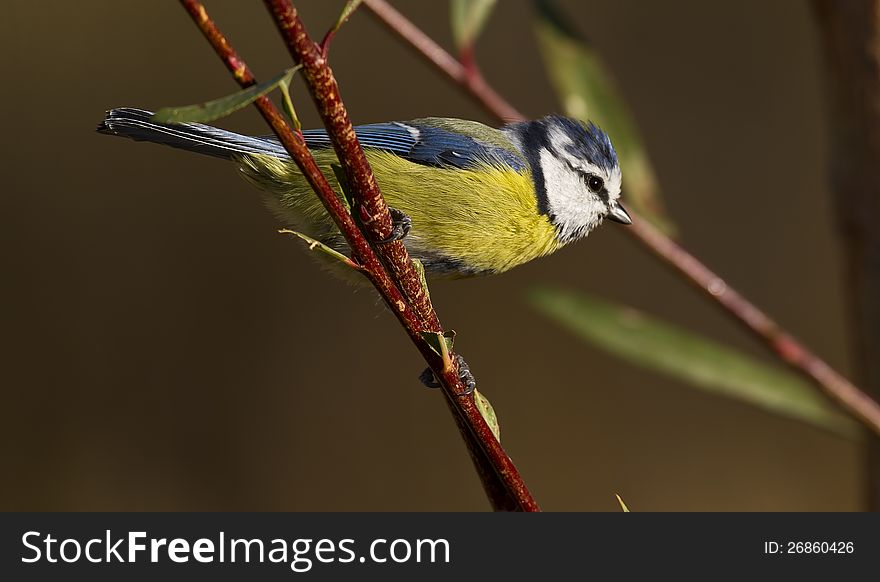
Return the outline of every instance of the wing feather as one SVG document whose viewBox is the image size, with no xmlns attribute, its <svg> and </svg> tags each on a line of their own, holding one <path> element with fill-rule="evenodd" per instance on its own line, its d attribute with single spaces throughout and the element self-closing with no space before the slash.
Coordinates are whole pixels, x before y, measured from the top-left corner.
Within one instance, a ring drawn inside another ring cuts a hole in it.
<svg viewBox="0 0 880 582">
<path fill-rule="evenodd" d="M 472 136 L 429 125 L 423 125 L 416 122 L 393 122 L 365 125 L 355 127 L 355 132 L 362 146 L 387 151 L 418 164 L 441 167 L 469 168 L 482 164 L 505 165 L 521 172 L 526 167 L 523 158 L 507 149 L 479 140 Z M 331 145 L 329 138 L 322 128 L 302 131 L 306 142 L 311 148 L 325 148 Z"/>
</svg>

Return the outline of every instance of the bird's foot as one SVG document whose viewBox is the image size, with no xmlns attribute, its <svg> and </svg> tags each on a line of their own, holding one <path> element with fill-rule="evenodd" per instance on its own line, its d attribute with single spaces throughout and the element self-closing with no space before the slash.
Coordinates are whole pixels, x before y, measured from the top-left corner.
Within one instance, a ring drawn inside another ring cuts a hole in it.
<svg viewBox="0 0 880 582">
<path fill-rule="evenodd" d="M 406 213 L 392 207 L 388 207 L 392 220 L 392 231 L 388 237 L 376 242 L 379 244 L 387 244 L 396 241 L 401 240 L 407 236 L 412 226 L 412 220 Z"/>
<path fill-rule="evenodd" d="M 476 387 L 476 380 L 469 367 L 461 355 L 455 355 L 455 361 L 457 365 L 459 379 L 460 378 L 464 383 L 467 389 L 458 396 L 467 396 L 473 393 Z M 419 377 L 420 381 L 428 388 L 440 388 L 441 384 L 436 378 L 431 368 L 426 368 Z"/>
</svg>

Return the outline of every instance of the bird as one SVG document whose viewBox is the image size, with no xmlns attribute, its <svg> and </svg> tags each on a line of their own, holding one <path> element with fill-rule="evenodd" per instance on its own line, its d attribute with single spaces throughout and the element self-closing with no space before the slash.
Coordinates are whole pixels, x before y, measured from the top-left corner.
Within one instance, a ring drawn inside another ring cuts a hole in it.
<svg viewBox="0 0 880 582">
<path fill-rule="evenodd" d="M 553 252 L 584 237 L 605 220 L 631 225 L 631 218 L 620 202 L 622 172 L 610 137 L 595 124 L 553 114 L 538 120 L 513 122 L 496 129 L 475 121 L 436 117 L 362 125 L 353 128 L 388 205 L 394 210 L 395 226 L 411 256 L 421 262 L 429 278 L 459 278 L 500 273 Z M 262 191 L 265 203 L 286 225 L 342 253 L 350 252 L 347 243 L 299 170 L 279 141 L 272 136 L 249 136 L 198 123 L 158 123 L 149 111 L 132 108 L 109 109 L 97 132 L 162 144 L 235 162 L 244 178 Z M 325 129 L 302 130 L 302 135 L 322 171 L 344 203 L 346 199 L 333 165 L 339 164 Z"/>
</svg>

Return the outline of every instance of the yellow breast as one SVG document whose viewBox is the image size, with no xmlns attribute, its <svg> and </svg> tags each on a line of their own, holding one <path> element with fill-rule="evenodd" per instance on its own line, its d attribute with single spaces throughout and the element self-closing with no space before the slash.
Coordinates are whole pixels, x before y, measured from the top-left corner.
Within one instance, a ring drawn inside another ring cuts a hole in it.
<svg viewBox="0 0 880 582">
<path fill-rule="evenodd" d="M 531 176 L 511 169 L 487 165 L 473 169 L 446 169 L 416 164 L 389 153 L 374 150 L 367 153 L 379 184 L 389 204 L 409 215 L 414 224 L 406 243 L 412 253 L 423 261 L 430 272 L 462 276 L 473 274 L 500 272 L 557 250 L 560 246 L 554 227 L 547 217 L 539 214 Z"/>
<path fill-rule="evenodd" d="M 412 256 L 421 260 L 430 276 L 456 277 L 501 272 L 554 251 L 562 246 L 548 217 L 539 214 L 531 175 L 510 169 L 488 165 L 472 169 L 447 169 L 415 164 L 388 152 L 367 148 L 366 153 L 381 189 L 389 205 L 409 215 L 412 220 L 412 229 L 404 241 Z M 242 160 L 241 168 L 246 178 L 267 193 L 267 204 L 291 226 L 344 252 L 345 243 L 319 201 L 293 163 L 266 156 L 249 156 Z M 339 163 L 331 150 L 315 150 L 314 154 L 323 172 L 339 194 L 341 190 L 330 165 Z"/>
</svg>

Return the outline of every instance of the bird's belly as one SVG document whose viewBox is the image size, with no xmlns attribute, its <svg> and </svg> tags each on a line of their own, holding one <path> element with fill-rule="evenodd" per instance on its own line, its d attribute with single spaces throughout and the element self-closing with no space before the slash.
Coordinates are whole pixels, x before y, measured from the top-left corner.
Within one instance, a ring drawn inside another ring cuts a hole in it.
<svg viewBox="0 0 880 582">
<path fill-rule="evenodd" d="M 384 159 L 372 160 L 378 182 L 389 205 L 407 214 L 412 219 L 412 229 L 404 242 L 412 255 L 422 261 L 429 273 L 435 276 L 460 277 L 501 272 L 555 250 L 559 247 L 555 229 L 547 217 L 539 214 L 530 176 L 489 166 L 481 170 L 441 169 L 392 160 L 396 170 L 391 174 Z"/>
<path fill-rule="evenodd" d="M 380 187 L 389 205 L 407 214 L 412 219 L 412 228 L 404 243 L 412 256 L 421 260 L 430 276 L 461 277 L 501 272 L 538 257 L 551 253 L 560 247 L 555 228 L 546 216 L 539 214 L 531 176 L 510 169 L 491 166 L 470 170 L 439 168 L 412 163 L 390 153 L 367 149 L 366 153 Z M 243 176 L 266 192 L 266 204 L 292 227 L 342 252 L 348 253 L 347 244 L 315 194 L 292 163 L 256 157 L 242 165 Z M 341 191 L 330 164 L 338 163 L 332 152 L 325 150 L 314 151 L 317 161 L 337 192 Z"/>
</svg>

